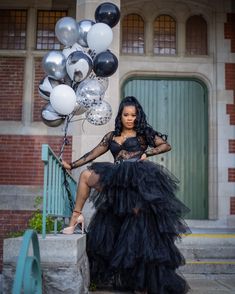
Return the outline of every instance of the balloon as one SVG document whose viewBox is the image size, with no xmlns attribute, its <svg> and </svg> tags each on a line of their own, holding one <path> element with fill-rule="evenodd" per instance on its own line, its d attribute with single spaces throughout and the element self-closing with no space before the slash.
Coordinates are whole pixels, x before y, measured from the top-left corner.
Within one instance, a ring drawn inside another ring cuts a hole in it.
<svg viewBox="0 0 235 294">
<path fill-rule="evenodd" d="M 73 46 L 65 47 L 62 52 L 64 54 L 65 58 L 69 58 L 67 57 L 72 53 L 76 51 L 83 51 L 82 47 L 77 43 L 74 43 Z"/>
<path fill-rule="evenodd" d="M 107 123 L 111 118 L 112 114 L 112 109 L 109 103 L 104 100 L 103 100 L 96 102 L 85 114 L 86 118 L 88 122 L 94 125 L 103 125 Z"/>
<path fill-rule="evenodd" d="M 57 51 L 49 51 L 43 58 L 42 64 L 44 70 L 47 75 L 57 80 L 63 79 L 66 74 L 66 61 L 65 57 L 61 52 Z"/>
<path fill-rule="evenodd" d="M 50 94 L 52 90 L 54 87 L 59 85 L 60 83 L 59 81 L 47 76 L 46 75 L 41 81 L 39 85 L 39 93 L 41 97 L 47 100 L 50 100 Z"/>
<path fill-rule="evenodd" d="M 65 117 L 60 116 L 53 108 L 50 103 L 48 103 L 42 108 L 41 115 L 42 121 L 48 126 L 52 127 L 56 127 L 60 125 L 64 122 Z"/>
<path fill-rule="evenodd" d="M 87 35 L 92 26 L 96 23 L 95 22 L 91 20 L 85 19 L 80 21 L 79 21 L 77 25 L 78 37 L 77 41 L 80 45 L 84 47 L 88 47 L 87 39 Z"/>
<path fill-rule="evenodd" d="M 95 79 L 86 79 L 80 84 L 79 85 L 76 91 L 77 99 L 78 104 L 82 106 L 87 109 L 91 107 L 93 104 L 94 103 L 100 100 L 105 91 L 105 90 L 101 83 L 99 83 L 99 81 Z"/>
<path fill-rule="evenodd" d="M 56 36 L 60 42 L 66 46 L 72 46 L 77 40 L 77 24 L 76 20 L 71 17 L 63 17 L 57 21 L 55 28 L 55 32 Z"/>
<path fill-rule="evenodd" d="M 98 54 L 95 58 L 93 64 L 93 70 L 98 77 L 108 77 L 115 73 L 118 67 L 118 60 L 116 56 L 111 52 L 110 51 L 106 51 Z"/>
<path fill-rule="evenodd" d="M 90 73 L 92 69 L 92 60 L 89 55 L 80 51 L 77 51 L 70 54 L 66 62 L 66 66 L 67 72 L 70 78 L 75 82 L 79 82 L 85 79 Z"/>
<path fill-rule="evenodd" d="M 89 46 L 89 48 L 95 51 L 96 53 L 97 54 L 103 51 L 107 50 L 111 43 L 113 39 L 113 34 L 112 30 L 107 24 L 101 23 L 97 23 L 92 26 L 87 35 L 87 42 Z"/>
<path fill-rule="evenodd" d="M 104 88 L 104 91 L 106 91 L 108 87 L 109 83 L 109 81 L 107 77 L 96 77 L 96 78 L 99 82 Z"/>
<path fill-rule="evenodd" d="M 88 110 L 86 108 L 78 104 L 80 103 L 76 102 L 75 108 L 74 111 L 74 115 L 80 115 L 86 112 Z"/>
<path fill-rule="evenodd" d="M 69 114 L 73 111 L 76 104 L 76 95 L 73 89 L 67 85 L 58 85 L 51 91 L 50 100 L 52 106 L 55 110 L 57 112 L 60 114 L 64 115 L 68 115 Z"/>
<path fill-rule="evenodd" d="M 101 22 L 106 24 L 110 26 L 110 27 L 114 27 L 118 22 L 120 18 L 120 13 L 119 9 L 116 5 L 112 3 L 111 3 L 108 2 L 100 4 L 96 9 L 95 14 L 95 19 L 97 23 Z"/>
</svg>

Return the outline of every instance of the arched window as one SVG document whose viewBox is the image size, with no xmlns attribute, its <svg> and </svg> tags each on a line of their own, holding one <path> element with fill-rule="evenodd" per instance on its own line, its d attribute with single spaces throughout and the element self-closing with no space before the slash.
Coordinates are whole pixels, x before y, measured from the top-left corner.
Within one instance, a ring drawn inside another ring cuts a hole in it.
<svg viewBox="0 0 235 294">
<path fill-rule="evenodd" d="M 142 17 L 137 14 L 130 14 L 126 16 L 125 16 L 122 22 L 122 53 L 127 54 L 144 54 L 144 22 L 142 18 Z"/>
<path fill-rule="evenodd" d="M 167 55 L 175 55 L 176 53 L 176 23 L 174 19 L 171 16 L 167 15 L 160 15 L 155 19 L 154 24 L 154 42 L 153 46 L 154 54 Z"/>
<path fill-rule="evenodd" d="M 202 16 L 198 15 L 194 15 L 189 18 L 186 23 L 186 53 L 190 55 L 205 55 L 208 53 L 207 44 L 207 24 L 205 20 Z"/>
</svg>

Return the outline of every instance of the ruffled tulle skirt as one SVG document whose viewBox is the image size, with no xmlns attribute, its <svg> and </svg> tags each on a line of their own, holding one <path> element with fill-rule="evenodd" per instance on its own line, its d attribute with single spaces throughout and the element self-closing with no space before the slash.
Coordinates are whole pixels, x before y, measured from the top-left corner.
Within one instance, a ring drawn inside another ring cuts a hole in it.
<svg viewBox="0 0 235 294">
<path fill-rule="evenodd" d="M 91 281 L 98 285 L 111 285 L 116 289 L 144 291 L 148 293 L 177 293 L 182 294 L 187 292 L 189 287 L 183 277 L 176 273 L 176 269 L 185 263 L 184 258 L 176 246 L 174 241 L 182 235 L 190 232 L 182 217 L 188 212 L 188 208 L 175 197 L 178 181 L 172 174 L 160 165 L 147 161 L 125 162 L 118 164 L 106 163 L 93 163 L 89 168 L 99 175 L 99 182 L 100 192 L 93 193 L 90 198 L 96 208 L 96 212 L 93 217 L 88 228 L 87 243 L 87 249 L 90 265 Z"/>
</svg>

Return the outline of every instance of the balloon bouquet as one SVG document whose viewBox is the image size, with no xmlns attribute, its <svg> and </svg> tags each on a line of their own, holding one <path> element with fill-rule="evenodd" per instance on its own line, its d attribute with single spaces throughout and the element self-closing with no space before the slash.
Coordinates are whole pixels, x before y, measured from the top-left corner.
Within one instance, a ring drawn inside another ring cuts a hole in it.
<svg viewBox="0 0 235 294">
<path fill-rule="evenodd" d="M 108 77 L 115 73 L 118 67 L 118 61 L 116 56 L 108 49 L 112 41 L 113 37 L 112 27 L 116 25 L 120 18 L 120 12 L 118 7 L 112 3 L 106 2 L 101 4 L 96 8 L 95 15 L 95 20 L 84 19 L 78 22 L 71 17 L 64 17 L 58 20 L 55 27 L 55 33 L 59 41 L 66 47 L 61 51 L 50 51 L 44 57 L 42 62 L 44 71 L 47 75 L 41 81 L 39 87 L 39 95 L 48 102 L 42 109 L 41 114 L 42 120 L 47 126 L 56 127 L 65 122 L 67 133 L 68 124 L 75 115 L 85 114 L 85 119 L 90 123 L 94 125 L 104 125 L 111 119 L 112 113 L 112 109 L 109 103 L 103 99 L 108 86 Z"/>
</svg>

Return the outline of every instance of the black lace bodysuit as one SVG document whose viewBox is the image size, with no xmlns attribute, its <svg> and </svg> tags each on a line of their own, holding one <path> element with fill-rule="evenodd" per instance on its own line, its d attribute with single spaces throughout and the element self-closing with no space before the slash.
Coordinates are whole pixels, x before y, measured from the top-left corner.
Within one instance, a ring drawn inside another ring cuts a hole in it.
<svg viewBox="0 0 235 294">
<path fill-rule="evenodd" d="M 154 140 L 155 146 L 148 149 L 148 145 L 144 136 L 140 136 L 130 137 L 125 140 L 122 144 L 118 143 L 115 136 L 114 137 L 114 132 L 108 132 L 103 138 L 99 144 L 93 149 L 77 160 L 71 164 L 72 169 L 79 167 L 92 161 L 103 154 L 110 150 L 114 158 L 114 162 L 116 163 L 121 161 L 135 159 L 135 160 L 140 159 L 144 152 L 148 156 L 156 155 L 169 150 L 169 145 L 164 139 L 164 134 L 163 136 L 159 133 L 155 136 Z"/>
</svg>

